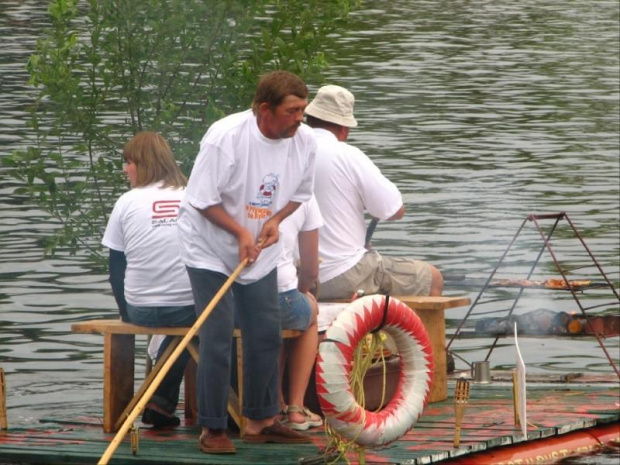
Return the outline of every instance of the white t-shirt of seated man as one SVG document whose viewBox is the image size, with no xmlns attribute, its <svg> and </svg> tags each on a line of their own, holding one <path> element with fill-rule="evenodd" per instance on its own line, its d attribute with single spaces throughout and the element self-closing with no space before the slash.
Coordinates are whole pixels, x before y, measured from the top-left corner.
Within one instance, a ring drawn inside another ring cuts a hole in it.
<svg viewBox="0 0 620 465">
<path fill-rule="evenodd" d="M 383 175 L 377 166 L 358 148 L 338 140 L 334 134 L 324 129 L 314 128 L 317 139 L 317 152 L 315 182 L 315 193 L 325 224 L 320 231 L 319 253 L 321 260 L 319 271 L 319 281 L 324 282 L 336 277 L 355 266 L 366 252 L 365 246 L 366 224 L 364 216 L 365 212 L 380 220 L 386 220 L 394 215 L 403 206 L 402 197 L 397 187 Z"/>
</svg>

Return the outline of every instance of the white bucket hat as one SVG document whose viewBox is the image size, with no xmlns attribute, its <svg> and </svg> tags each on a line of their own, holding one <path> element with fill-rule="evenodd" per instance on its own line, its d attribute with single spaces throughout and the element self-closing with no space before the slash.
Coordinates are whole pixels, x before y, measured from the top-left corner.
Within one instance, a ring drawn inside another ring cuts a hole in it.
<svg viewBox="0 0 620 465">
<path fill-rule="evenodd" d="M 334 85 L 327 85 L 320 88 L 315 97 L 305 110 L 306 114 L 322 120 L 340 125 L 346 127 L 356 127 L 358 124 L 353 115 L 354 98 L 353 94 L 346 89 L 342 87 Z"/>
</svg>

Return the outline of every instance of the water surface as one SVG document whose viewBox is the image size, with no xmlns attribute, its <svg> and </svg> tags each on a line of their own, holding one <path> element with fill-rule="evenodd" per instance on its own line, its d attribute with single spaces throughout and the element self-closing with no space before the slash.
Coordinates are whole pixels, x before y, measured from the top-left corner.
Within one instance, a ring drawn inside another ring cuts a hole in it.
<svg viewBox="0 0 620 465">
<path fill-rule="evenodd" d="M 616 1 L 587 2 L 550 0 L 496 1 L 435 1 L 381 0 L 363 3 L 347 30 L 340 32 L 333 65 L 326 74 L 326 82 L 347 86 L 355 95 L 359 127 L 351 131 L 350 142 L 362 148 L 401 189 L 408 212 L 402 221 L 378 225 L 372 244 L 383 253 L 418 257 L 436 264 L 447 278 L 446 294 L 475 297 L 528 213 L 567 212 L 612 280 L 619 281 L 620 182 L 619 99 L 619 7 Z M 0 364 L 7 374 L 9 425 L 29 424 L 45 417 L 65 418 L 74 415 L 101 414 L 102 339 L 98 336 L 70 334 L 70 324 L 79 319 L 116 316 L 106 276 L 96 272 L 83 257 L 43 258 L 39 242 L 56 225 L 33 205 L 14 193 L 17 184 L 0 171 Z M 30 95 L 24 65 L 46 20 L 44 0 L 0 0 L 0 157 L 22 146 L 29 132 L 25 120 Z M 524 338 L 521 346 L 528 370 L 546 372 L 612 372 L 606 358 L 594 338 Z M 539 291 L 526 294 L 515 311 L 521 313 L 541 308 L 557 311 L 576 311 L 576 304 L 568 294 Z M 511 259 L 507 277 L 523 277 L 542 242 L 529 224 Z M 567 267 L 587 262 L 581 245 L 563 232 L 552 244 Z M 486 339 L 457 340 L 452 348 L 467 361 L 483 359 L 490 341 Z M 489 357 L 493 367 L 514 367 L 513 341 L 506 337 Z M 540 275 L 549 279 L 556 272 L 547 254 L 541 259 Z M 599 291 L 579 296 L 587 304 L 610 300 Z M 449 310 L 449 333 L 467 309 Z M 618 362 L 618 337 L 604 341 Z M 592 269 L 576 270 L 572 276 L 597 278 Z M 614 303 L 600 310 L 620 312 Z M 319 83 L 309 83 L 313 95 Z"/>
</svg>

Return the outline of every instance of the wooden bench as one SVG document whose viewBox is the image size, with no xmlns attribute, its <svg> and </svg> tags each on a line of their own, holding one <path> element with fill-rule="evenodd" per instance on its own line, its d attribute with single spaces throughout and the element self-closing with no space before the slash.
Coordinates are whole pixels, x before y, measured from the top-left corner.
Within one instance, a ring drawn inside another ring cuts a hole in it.
<svg viewBox="0 0 620 465">
<path fill-rule="evenodd" d="M 151 328 L 134 325 L 114 319 L 84 321 L 72 324 L 71 331 L 79 333 L 98 333 L 104 335 L 104 418 L 103 427 L 105 432 L 109 433 L 118 431 L 127 415 L 131 412 L 162 366 L 189 328 Z M 393 296 L 413 309 L 423 322 L 431 340 L 435 368 L 433 385 L 429 402 L 439 402 L 447 399 L 447 365 L 445 343 L 445 310 L 470 305 L 469 297 L 445 297 Z M 155 335 L 156 334 L 176 336 L 166 353 L 148 375 L 134 396 L 135 364 L 135 335 Z M 237 396 L 232 389 L 228 405 L 229 413 L 242 432 L 245 424 L 241 412 L 243 386 L 241 338 L 240 333 L 236 330 L 238 360 L 237 358 L 238 391 L 242 396 Z M 187 418 L 195 418 L 196 413 L 195 396 L 195 364 L 189 362 L 186 377 L 185 414 Z M 283 331 L 283 338 L 296 337 L 301 333 L 297 331 Z M 189 349 L 195 362 L 198 358 L 197 348 L 190 345 Z"/>
<path fill-rule="evenodd" d="M 95 333 L 104 335 L 104 361 L 103 428 L 106 433 L 112 433 L 119 430 L 128 414 L 133 410 L 162 367 L 189 329 L 168 327 L 152 328 L 130 324 L 117 319 L 106 319 L 102 320 L 91 320 L 72 324 L 71 331 L 78 333 Z M 134 396 L 135 372 L 135 335 L 156 335 L 156 333 L 175 337 L 172 342 L 147 376 Z M 237 341 L 237 372 L 239 397 L 231 388 L 227 410 L 243 434 L 245 422 L 241 413 L 243 386 L 242 338 L 239 330 L 235 330 L 233 335 Z M 191 419 L 196 417 L 195 364 L 198 359 L 198 349 L 194 341 L 187 347 L 192 357 L 185 373 L 185 417 Z M 299 336 L 301 331 L 282 331 L 282 338 L 291 338 Z"/>
<path fill-rule="evenodd" d="M 421 296 L 396 296 L 390 296 L 401 301 L 411 308 L 420 318 L 426 329 L 431 341 L 434 363 L 434 379 L 429 402 L 439 402 L 447 399 L 447 361 L 445 343 L 445 310 L 458 307 L 467 306 L 471 303 L 470 298 L 461 296 L 453 297 L 441 296 L 437 297 Z M 343 299 L 338 302 L 345 302 Z"/>
</svg>

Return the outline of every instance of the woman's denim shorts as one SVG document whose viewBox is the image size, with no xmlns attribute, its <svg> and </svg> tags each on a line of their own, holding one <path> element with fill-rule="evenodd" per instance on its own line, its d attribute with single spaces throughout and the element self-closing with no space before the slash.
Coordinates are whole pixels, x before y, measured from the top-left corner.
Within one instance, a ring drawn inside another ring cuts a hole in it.
<svg viewBox="0 0 620 465">
<path fill-rule="evenodd" d="M 279 293 L 279 303 L 281 311 L 282 323 L 282 329 L 291 330 L 298 330 L 305 331 L 310 324 L 312 311 L 308 297 L 294 289 L 286 292 Z"/>
</svg>

